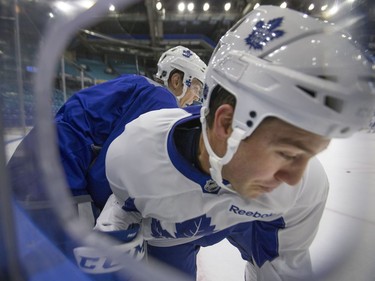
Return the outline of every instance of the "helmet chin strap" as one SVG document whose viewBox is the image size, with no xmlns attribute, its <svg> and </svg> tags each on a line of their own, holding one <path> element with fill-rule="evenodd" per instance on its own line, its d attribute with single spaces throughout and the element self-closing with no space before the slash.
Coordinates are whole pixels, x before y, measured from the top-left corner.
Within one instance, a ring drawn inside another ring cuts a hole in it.
<svg viewBox="0 0 375 281">
<path fill-rule="evenodd" d="M 179 102 L 185 95 L 187 91 L 187 87 L 188 88 L 185 84 L 184 82 L 182 91 L 181 95 L 177 96 L 176 97 Z"/>
<path fill-rule="evenodd" d="M 235 128 L 227 141 L 227 148 L 226 152 L 224 156 L 220 158 L 212 149 L 209 143 L 207 135 L 207 129 L 206 120 L 205 116 L 209 109 L 202 105 L 201 112 L 201 116 L 200 118 L 202 126 L 202 131 L 204 143 L 208 153 L 209 154 L 210 172 L 212 179 L 222 188 L 231 192 L 236 193 L 231 187 L 224 184 L 222 176 L 222 167 L 230 161 L 237 150 L 240 143 L 245 137 L 246 132 L 239 128 Z"/>
</svg>

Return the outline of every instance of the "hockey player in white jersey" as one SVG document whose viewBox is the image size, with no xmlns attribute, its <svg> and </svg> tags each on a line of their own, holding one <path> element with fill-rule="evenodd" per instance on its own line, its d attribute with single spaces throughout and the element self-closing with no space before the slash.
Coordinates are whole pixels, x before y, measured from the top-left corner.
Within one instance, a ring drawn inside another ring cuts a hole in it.
<svg viewBox="0 0 375 281">
<path fill-rule="evenodd" d="M 113 192 L 98 220 L 95 228 L 104 231 L 122 230 L 135 223 L 141 225 L 140 235 L 146 240 L 148 254 L 195 277 L 196 271 L 196 255 L 200 247 L 210 245 L 226 238 L 239 249 L 243 258 L 248 261 L 246 280 L 305 280 L 312 276 L 309 249 L 317 231 L 328 193 L 328 184 L 326 174 L 315 156 L 327 147 L 331 139 L 349 137 L 369 122 L 375 101 L 371 67 L 359 49 L 339 30 L 326 23 L 294 11 L 271 6 L 261 6 L 244 17 L 222 37 L 209 62 L 206 79 L 206 98 L 202 107 L 163 109 L 146 113 L 125 125 L 124 131 L 110 145 L 105 159 L 106 175 Z"/>
</svg>

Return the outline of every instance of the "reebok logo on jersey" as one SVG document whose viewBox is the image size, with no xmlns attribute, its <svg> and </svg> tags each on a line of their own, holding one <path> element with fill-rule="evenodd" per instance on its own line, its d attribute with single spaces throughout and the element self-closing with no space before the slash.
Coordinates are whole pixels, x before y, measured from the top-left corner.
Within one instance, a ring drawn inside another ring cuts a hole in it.
<svg viewBox="0 0 375 281">
<path fill-rule="evenodd" d="M 238 215 L 249 216 L 249 217 L 260 218 L 265 218 L 269 217 L 273 215 L 272 213 L 266 214 L 262 214 L 256 211 L 255 212 L 251 211 L 243 210 L 238 207 L 234 205 L 231 205 L 230 209 L 229 207 L 229 211 L 234 213 Z"/>
</svg>

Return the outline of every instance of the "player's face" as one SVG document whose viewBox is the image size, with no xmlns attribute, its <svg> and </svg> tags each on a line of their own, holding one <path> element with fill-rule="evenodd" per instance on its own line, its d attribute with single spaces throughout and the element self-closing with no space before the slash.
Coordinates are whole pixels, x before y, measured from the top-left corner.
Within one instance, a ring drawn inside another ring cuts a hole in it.
<svg viewBox="0 0 375 281">
<path fill-rule="evenodd" d="M 231 183 L 233 188 L 241 195 L 246 198 L 254 198 L 262 194 L 272 191 L 283 183 L 290 185 L 296 185 L 301 179 L 309 160 L 315 155 L 325 149 L 329 143 L 329 139 L 303 130 L 275 118 L 272 118 L 262 123 L 254 132 L 250 137 L 242 141 L 232 160 L 228 164 L 223 167 L 223 178 L 227 179 Z"/>
<path fill-rule="evenodd" d="M 203 86 L 202 82 L 195 78 L 193 78 L 191 84 L 187 89 L 185 96 L 181 98 L 180 103 L 180 107 L 184 107 L 191 104 L 195 101 L 199 100 L 202 90 Z"/>
</svg>

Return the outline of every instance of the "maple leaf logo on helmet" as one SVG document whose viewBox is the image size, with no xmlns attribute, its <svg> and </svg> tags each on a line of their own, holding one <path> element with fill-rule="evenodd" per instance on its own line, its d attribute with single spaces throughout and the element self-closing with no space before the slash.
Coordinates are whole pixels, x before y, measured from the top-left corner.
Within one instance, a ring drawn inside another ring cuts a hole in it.
<svg viewBox="0 0 375 281">
<path fill-rule="evenodd" d="M 256 50 L 262 50 L 266 45 L 269 42 L 284 35 L 285 32 L 282 30 L 275 30 L 282 25 L 283 17 L 279 17 L 271 20 L 266 23 L 261 20 L 257 22 L 253 28 L 252 32 L 245 40 L 250 49 L 252 48 Z"/>
<path fill-rule="evenodd" d="M 191 51 L 187 49 L 188 50 L 183 50 L 182 56 L 183 55 L 185 57 L 190 58 L 193 54 Z"/>
</svg>

